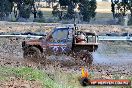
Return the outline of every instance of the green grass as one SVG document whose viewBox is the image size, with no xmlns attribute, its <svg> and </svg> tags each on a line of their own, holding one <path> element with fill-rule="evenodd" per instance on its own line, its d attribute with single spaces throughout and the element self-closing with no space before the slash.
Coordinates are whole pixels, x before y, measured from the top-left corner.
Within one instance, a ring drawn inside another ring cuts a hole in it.
<svg viewBox="0 0 132 88">
<path fill-rule="evenodd" d="M 80 75 L 80 72 L 79 74 L 73 73 L 70 72 L 70 73 L 62 71 L 58 69 L 57 68 L 54 72 L 50 72 L 50 73 L 40 70 L 27 67 L 12 68 L 8 67 L 0 67 L 0 81 L 9 80 L 10 77 L 15 77 L 13 76 L 20 78 L 24 78 L 22 79 L 33 81 L 31 80 L 40 81 L 40 83 L 42 83 L 43 88 L 83 88 L 80 84 L 78 79 Z M 102 87 L 103 86 L 97 86 L 99 87 L 95 86 L 97 87 L 91 86 L 93 87 L 84 87 L 87 88 L 102 88 Z M 121 88 L 119 87 L 110 87 L 113 88 Z M 125 88 L 131 88 L 129 87 L 122 87 Z M 128 78 L 131 80 L 132 80 L 132 78 Z M 105 88 L 107 87 L 103 87 L 104 88 Z"/>
<path fill-rule="evenodd" d="M 26 80 L 37 80 L 43 82 L 43 86 L 47 88 L 55 88 L 59 87 L 55 85 L 58 85 L 53 81 L 43 72 L 39 70 L 26 67 L 18 68 L 13 68 L 1 67 L 0 70 L 1 73 L 3 73 L 0 78 L 2 78 L 2 80 L 5 79 L 9 79 L 10 76 L 16 76 L 22 78 L 24 78 Z"/>
<path fill-rule="evenodd" d="M 0 67 L 0 81 L 5 81 L 10 79 L 10 77 L 14 77 L 14 76 L 19 78 L 23 78 L 23 79 L 32 81 L 33 80 L 40 81 L 43 85 L 44 88 L 77 88 L 74 86 L 78 86 L 79 84 L 78 79 L 76 75 L 63 73 L 56 71 L 53 75 L 53 77 L 48 76 L 53 74 L 52 73 L 48 75 L 46 72 L 36 69 L 34 69 L 27 67 L 14 68 L 4 67 Z M 75 83 L 76 81 L 76 85 L 74 85 Z"/>
</svg>

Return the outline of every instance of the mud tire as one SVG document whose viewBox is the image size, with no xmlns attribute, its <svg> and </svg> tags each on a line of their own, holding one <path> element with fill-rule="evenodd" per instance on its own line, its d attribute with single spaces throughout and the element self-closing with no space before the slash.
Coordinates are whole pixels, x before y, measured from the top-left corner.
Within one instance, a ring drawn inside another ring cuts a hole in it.
<svg viewBox="0 0 132 88">
<path fill-rule="evenodd" d="M 87 52 L 85 56 L 86 57 L 85 61 L 86 65 L 92 65 L 93 59 L 93 57 L 91 53 L 89 52 Z"/>
<path fill-rule="evenodd" d="M 81 66 L 83 62 L 83 65 L 88 66 L 92 65 L 93 59 L 93 57 L 91 53 L 87 51 L 80 51 L 75 53 L 73 54 L 75 55 L 73 55 L 75 59 L 76 64 L 81 64 Z"/>
<path fill-rule="evenodd" d="M 30 59 L 38 59 L 42 58 L 42 53 L 41 52 L 37 47 L 31 46 L 32 47 L 28 47 L 24 50 L 23 55 L 23 57 L 27 59 L 27 58 Z"/>
</svg>

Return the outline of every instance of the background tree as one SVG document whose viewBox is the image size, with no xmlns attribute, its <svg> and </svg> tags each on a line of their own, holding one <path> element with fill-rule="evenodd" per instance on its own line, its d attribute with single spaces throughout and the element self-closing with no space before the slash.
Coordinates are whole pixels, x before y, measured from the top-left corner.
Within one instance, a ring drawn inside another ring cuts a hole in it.
<svg viewBox="0 0 132 88">
<path fill-rule="evenodd" d="M 68 19 L 67 18 L 66 16 L 63 16 L 63 12 L 65 12 L 62 10 L 66 10 L 66 8 L 70 2 L 70 0 L 59 0 L 60 7 L 61 9 L 59 13 L 59 19 L 62 20 L 62 18 Z"/>
<path fill-rule="evenodd" d="M 113 14 L 113 17 L 118 18 L 119 22 L 120 22 L 123 20 L 123 16 L 125 16 L 129 13 L 126 12 L 130 11 L 130 18 L 128 24 L 132 24 L 132 0 L 121 0 L 123 1 L 116 0 L 112 0 L 112 2 L 111 6 L 112 10 L 111 10 Z"/>
<path fill-rule="evenodd" d="M 74 11 L 75 5 L 73 1 L 71 1 L 73 0 L 69 1 L 68 5 L 67 14 L 64 16 L 68 19 L 71 19 L 75 17 L 75 12 Z"/>
<path fill-rule="evenodd" d="M 80 15 L 81 13 L 83 17 L 83 21 L 90 22 L 90 19 L 95 17 L 96 13 L 95 11 L 97 7 L 96 4 L 96 0 L 80 0 L 80 6 L 79 4 L 80 11 Z"/>
<path fill-rule="evenodd" d="M 59 0 L 60 7 L 61 6 L 68 6 L 68 5 L 70 2 L 70 0 Z"/>
<path fill-rule="evenodd" d="M 129 15 L 131 16 L 129 21 L 128 24 L 132 24 L 132 0 L 129 0 L 128 6 L 128 10 L 129 9 L 131 14 Z"/>
<path fill-rule="evenodd" d="M 9 13 L 12 12 L 13 4 L 11 1 L 7 0 L 1 0 L 0 3 L 0 16 L 1 20 L 5 20 L 6 17 L 8 17 Z"/>
<path fill-rule="evenodd" d="M 32 7 L 34 4 L 34 0 L 21 0 L 17 2 L 19 13 L 19 17 L 26 18 L 26 19 L 29 18 L 31 13 Z"/>
<path fill-rule="evenodd" d="M 60 6 L 63 6 L 67 7 L 67 14 L 63 16 L 65 17 L 63 18 L 70 19 L 75 18 L 75 14 L 74 10 L 76 7 L 78 3 L 79 5 L 80 13 L 83 17 L 83 21 L 85 21 L 89 22 L 91 18 L 94 18 L 96 14 L 95 9 L 96 11 L 96 0 L 59 0 Z"/>
<path fill-rule="evenodd" d="M 52 12 L 53 16 L 58 17 L 59 17 L 60 13 L 58 6 L 58 4 L 54 6 L 53 7 L 53 11 Z"/>
<path fill-rule="evenodd" d="M 18 18 L 19 19 L 20 18 L 24 18 L 28 19 L 29 18 L 31 13 L 35 14 L 34 15 L 34 18 L 36 18 L 37 11 L 35 5 L 35 0 L 9 0 L 12 2 L 16 4 L 17 4 L 17 10 L 19 11 Z"/>
<path fill-rule="evenodd" d="M 113 18 L 115 18 L 115 3 L 112 2 L 111 5 L 111 10 L 113 14 Z"/>
</svg>

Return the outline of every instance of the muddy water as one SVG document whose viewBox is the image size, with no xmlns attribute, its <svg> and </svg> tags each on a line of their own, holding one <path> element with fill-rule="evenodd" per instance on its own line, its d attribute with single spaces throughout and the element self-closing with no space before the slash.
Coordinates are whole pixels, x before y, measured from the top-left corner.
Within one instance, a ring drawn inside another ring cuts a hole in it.
<svg viewBox="0 0 132 88">
<path fill-rule="evenodd" d="M 97 51 L 93 53 L 94 61 L 94 63 L 103 64 L 105 64 L 110 65 L 108 64 L 117 65 L 121 65 L 132 64 L 132 47 L 131 45 L 132 43 L 128 42 L 130 43 L 124 42 L 126 43 L 115 42 L 113 43 L 100 43 L 99 47 Z"/>
</svg>

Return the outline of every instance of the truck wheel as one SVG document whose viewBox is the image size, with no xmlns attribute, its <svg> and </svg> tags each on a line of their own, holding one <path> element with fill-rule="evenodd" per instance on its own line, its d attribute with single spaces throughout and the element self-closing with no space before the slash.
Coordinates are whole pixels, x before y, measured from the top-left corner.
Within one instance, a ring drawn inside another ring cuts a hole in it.
<svg viewBox="0 0 132 88">
<path fill-rule="evenodd" d="M 23 55 L 24 58 L 29 58 L 34 59 L 32 58 L 37 59 L 38 59 L 42 57 L 42 54 L 40 50 L 36 47 L 32 46 L 33 47 L 29 47 L 24 50 Z"/>
<path fill-rule="evenodd" d="M 90 66 L 92 64 L 93 60 L 93 58 L 90 52 L 86 51 L 80 51 L 78 54 L 80 61 L 84 61 L 83 62 L 86 66 Z"/>
<path fill-rule="evenodd" d="M 86 65 L 91 65 L 93 61 L 93 57 L 91 53 L 89 52 L 87 52 L 84 57 L 85 57 L 85 61 Z"/>
</svg>

